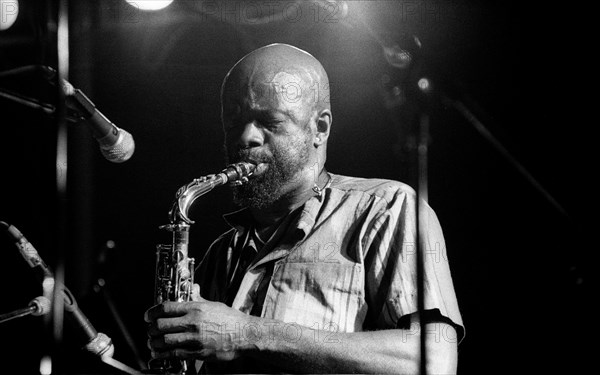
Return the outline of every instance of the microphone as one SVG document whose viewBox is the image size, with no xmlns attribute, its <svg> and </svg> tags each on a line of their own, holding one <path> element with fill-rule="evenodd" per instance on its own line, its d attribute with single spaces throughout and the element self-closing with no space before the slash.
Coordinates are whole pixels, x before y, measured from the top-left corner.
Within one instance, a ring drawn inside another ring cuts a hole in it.
<svg viewBox="0 0 600 375">
<path fill-rule="evenodd" d="M 67 105 L 69 105 L 89 123 L 94 137 L 98 141 L 102 155 L 110 162 L 119 163 L 126 161 L 133 155 L 135 148 L 135 143 L 131 134 L 124 130 L 119 128 L 107 119 L 101 112 L 97 110 L 93 102 L 80 90 L 75 88 L 68 82 L 64 80 L 62 86 L 66 96 Z"/>
<path fill-rule="evenodd" d="M 31 301 L 26 308 L 19 309 L 12 312 L 0 315 L 0 323 L 16 318 L 21 317 L 28 315 L 39 316 L 47 314 L 50 310 L 51 303 L 49 299 L 43 296 L 38 296 Z"/>
<path fill-rule="evenodd" d="M 79 308 L 77 303 L 74 297 L 65 285 L 56 285 L 60 288 L 62 297 L 64 300 L 64 309 L 69 313 L 72 323 L 79 327 L 87 342 L 84 347 L 86 351 L 99 356 L 107 356 L 111 357 L 114 353 L 114 347 L 110 338 L 106 335 L 97 331 L 88 319 Z M 0 220 L 0 225 L 3 226 L 14 241 L 21 254 L 30 267 L 37 271 L 43 280 L 47 278 L 54 279 L 53 273 L 39 255 L 37 251 L 33 246 L 16 227 Z"/>
</svg>

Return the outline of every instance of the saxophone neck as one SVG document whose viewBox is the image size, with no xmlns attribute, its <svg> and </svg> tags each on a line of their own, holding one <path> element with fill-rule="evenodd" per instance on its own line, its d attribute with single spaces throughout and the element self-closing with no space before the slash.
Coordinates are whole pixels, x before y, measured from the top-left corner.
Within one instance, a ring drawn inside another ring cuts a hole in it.
<svg viewBox="0 0 600 375">
<path fill-rule="evenodd" d="M 189 225 L 195 222 L 189 218 L 188 214 L 190 208 L 197 198 L 211 191 L 214 187 L 219 186 L 226 182 L 219 176 L 210 175 L 195 179 L 191 182 L 183 186 L 177 191 L 175 199 L 169 212 L 170 220 L 171 224 L 179 224 L 184 223 Z"/>
<path fill-rule="evenodd" d="M 239 162 L 228 166 L 219 173 L 201 177 L 183 186 L 177 191 L 175 199 L 169 213 L 171 224 L 177 224 L 184 223 L 189 225 L 195 223 L 188 217 L 188 211 L 197 198 L 209 192 L 216 187 L 228 184 L 242 184 L 248 181 L 248 179 L 253 173 L 256 167 L 253 163 Z"/>
</svg>

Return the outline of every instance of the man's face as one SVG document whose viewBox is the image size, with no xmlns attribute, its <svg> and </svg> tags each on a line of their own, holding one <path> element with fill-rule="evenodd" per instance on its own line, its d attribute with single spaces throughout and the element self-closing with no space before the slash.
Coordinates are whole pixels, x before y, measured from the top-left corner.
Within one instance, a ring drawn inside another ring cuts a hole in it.
<svg viewBox="0 0 600 375">
<path fill-rule="evenodd" d="M 305 85 L 299 76 L 281 71 L 268 79 L 241 79 L 239 84 L 228 82 L 223 92 L 223 121 L 227 162 L 250 161 L 258 165 L 254 175 L 247 184 L 234 188 L 234 200 L 237 205 L 255 208 L 268 207 L 292 192 L 302 184 L 302 178 L 311 162 L 312 139 L 311 124 L 314 120 L 311 102 L 302 96 L 302 89 Z"/>
</svg>

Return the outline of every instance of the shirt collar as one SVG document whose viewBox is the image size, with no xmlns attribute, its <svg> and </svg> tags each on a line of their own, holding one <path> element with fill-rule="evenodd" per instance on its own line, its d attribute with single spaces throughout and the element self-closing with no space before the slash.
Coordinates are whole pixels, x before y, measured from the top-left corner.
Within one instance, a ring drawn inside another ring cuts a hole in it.
<svg viewBox="0 0 600 375">
<path fill-rule="evenodd" d="M 246 207 L 239 210 L 224 214 L 223 218 L 227 224 L 238 231 L 242 231 L 242 229 L 247 227 L 251 225 L 252 221 L 252 217 L 249 209 Z"/>
<path fill-rule="evenodd" d="M 329 187 L 324 190 L 322 196 L 314 196 L 308 199 L 300 209 L 302 210 L 295 223 L 291 224 L 290 228 L 295 228 L 301 231 L 302 235 L 300 239 L 304 239 L 312 229 L 316 222 L 318 214 L 322 206 L 329 198 L 330 189 Z M 226 223 L 240 232 L 252 225 L 253 220 L 249 208 L 246 207 L 239 210 L 225 214 L 223 217 Z"/>
</svg>

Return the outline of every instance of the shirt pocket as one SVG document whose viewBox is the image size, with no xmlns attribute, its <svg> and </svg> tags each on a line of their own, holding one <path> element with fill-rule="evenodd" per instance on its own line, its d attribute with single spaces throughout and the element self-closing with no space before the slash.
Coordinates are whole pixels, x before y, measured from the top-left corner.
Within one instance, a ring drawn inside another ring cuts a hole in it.
<svg viewBox="0 0 600 375">
<path fill-rule="evenodd" d="M 289 323 L 294 323 L 311 328 L 336 332 L 353 332 L 361 329 L 364 319 L 364 301 L 363 290 L 364 282 L 362 265 L 354 263 L 304 263 L 283 261 L 276 264 L 272 280 L 266 295 L 263 316 Z"/>
</svg>

